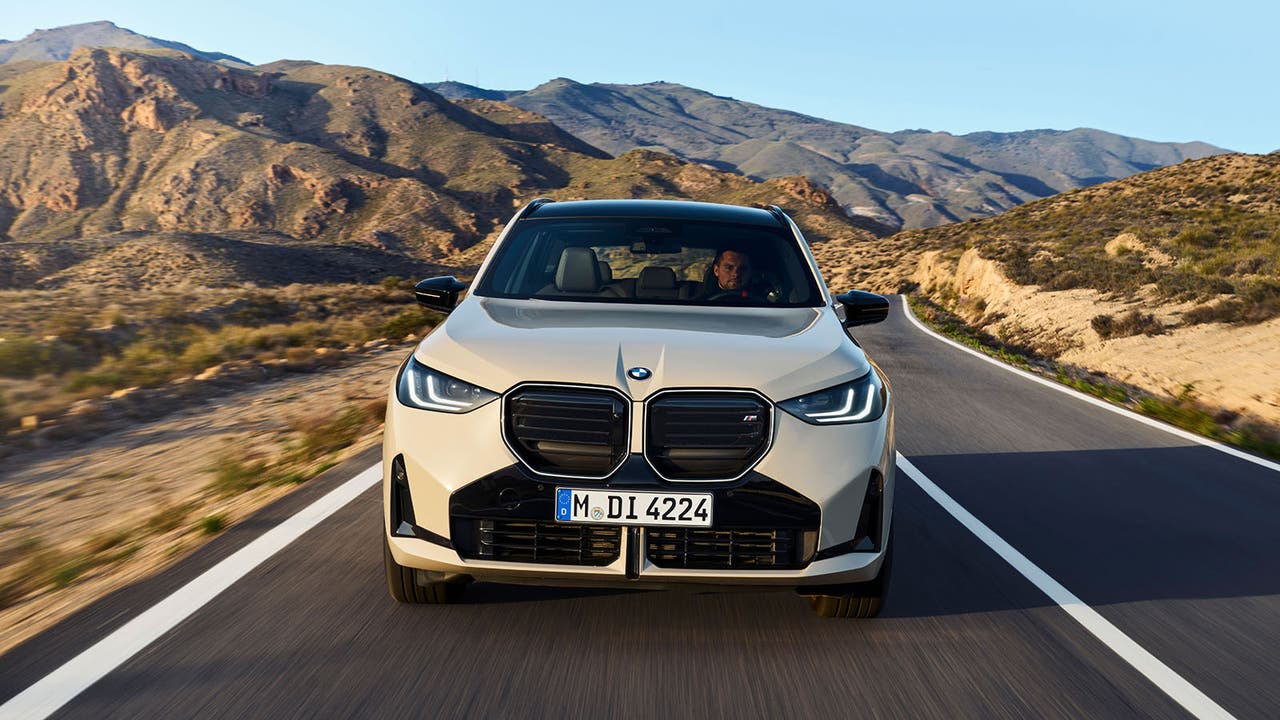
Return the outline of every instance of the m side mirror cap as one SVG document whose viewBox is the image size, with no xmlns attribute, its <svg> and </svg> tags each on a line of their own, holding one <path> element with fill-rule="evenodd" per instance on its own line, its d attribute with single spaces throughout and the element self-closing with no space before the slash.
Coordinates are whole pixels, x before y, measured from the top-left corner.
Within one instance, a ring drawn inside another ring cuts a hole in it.
<svg viewBox="0 0 1280 720">
<path fill-rule="evenodd" d="M 839 302 L 843 310 L 842 325 L 847 328 L 857 326 L 878 323 L 887 318 L 889 310 L 889 300 L 884 296 L 869 292 L 858 290 L 853 290 L 837 296 Z"/>
<path fill-rule="evenodd" d="M 450 313 L 456 306 L 463 292 L 467 289 L 468 284 L 458 281 L 454 276 L 442 276 L 422 280 L 415 285 L 414 292 L 416 301 L 424 307 L 444 313 Z"/>
</svg>

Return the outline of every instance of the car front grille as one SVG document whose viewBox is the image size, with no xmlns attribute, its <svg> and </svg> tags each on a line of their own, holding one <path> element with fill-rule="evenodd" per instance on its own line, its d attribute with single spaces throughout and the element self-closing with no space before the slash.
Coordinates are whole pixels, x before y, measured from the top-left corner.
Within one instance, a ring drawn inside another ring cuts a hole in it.
<svg viewBox="0 0 1280 720">
<path fill-rule="evenodd" d="M 454 537 L 460 555 L 469 559 L 568 565 L 599 566 L 609 565 L 619 557 L 621 542 L 621 527 L 569 524 L 523 520 L 480 519 L 461 523 L 455 522 L 455 529 L 470 537 Z"/>
<path fill-rule="evenodd" d="M 709 481 L 734 479 L 752 467 L 767 452 L 772 426 L 772 406 L 754 393 L 726 392 L 668 392 L 657 395 L 647 406 L 645 455 L 660 475 L 668 480 Z"/>
<path fill-rule="evenodd" d="M 618 393 L 601 389 L 552 386 L 527 386 L 517 390 L 506 398 L 504 408 L 504 433 L 513 451 L 525 465 L 538 473 L 588 479 L 604 478 L 617 468 L 628 452 L 628 427 L 629 403 Z"/>
<path fill-rule="evenodd" d="M 735 529 L 651 528 L 646 530 L 646 549 L 649 562 L 663 568 L 714 569 L 798 569 L 807 565 L 812 556 L 817 532 L 794 529 Z"/>
</svg>

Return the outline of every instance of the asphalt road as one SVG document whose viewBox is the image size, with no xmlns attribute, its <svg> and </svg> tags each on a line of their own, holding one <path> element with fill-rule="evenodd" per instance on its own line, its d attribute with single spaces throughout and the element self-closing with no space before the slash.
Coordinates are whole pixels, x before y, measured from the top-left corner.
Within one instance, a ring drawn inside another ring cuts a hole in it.
<svg viewBox="0 0 1280 720">
<path fill-rule="evenodd" d="M 732 717 L 1187 717 L 1181 706 L 1058 607 L 901 473 L 895 510 L 896 572 L 886 612 L 873 621 L 817 619 L 804 600 L 787 591 L 708 594 L 676 591 L 583 590 L 476 584 L 460 606 L 406 607 L 391 602 L 382 577 L 377 491 L 365 492 L 63 707 L 58 717 L 415 717 L 419 716 Z M 899 450 L 953 498 L 1111 623 L 1236 717 L 1275 718 L 1280 711 L 1280 474 L 1084 403 L 955 350 L 907 323 L 896 301 L 888 321 L 856 335 L 891 377 L 896 397 Z M 113 594 L 0 659 L 0 699 L 10 698 L 247 542 L 378 459 L 370 453 L 329 472 L 162 575 Z"/>
</svg>

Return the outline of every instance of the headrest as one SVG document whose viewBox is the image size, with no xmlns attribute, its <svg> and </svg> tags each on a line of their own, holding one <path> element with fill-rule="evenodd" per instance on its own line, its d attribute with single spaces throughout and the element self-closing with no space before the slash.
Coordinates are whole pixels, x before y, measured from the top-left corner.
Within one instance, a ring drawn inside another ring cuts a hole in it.
<svg viewBox="0 0 1280 720">
<path fill-rule="evenodd" d="M 648 266 L 643 269 L 639 276 L 637 286 L 638 290 L 662 290 L 675 289 L 676 285 L 675 271 L 668 267 L 660 266 Z"/>
<path fill-rule="evenodd" d="M 606 284 L 612 282 L 613 279 L 611 267 L 606 261 L 598 261 L 597 263 L 600 277 L 602 284 Z"/>
<path fill-rule="evenodd" d="M 579 247 L 568 247 L 562 251 L 555 279 L 557 289 L 563 292 L 597 292 L 600 288 L 599 272 L 596 255 L 591 248 Z"/>
</svg>

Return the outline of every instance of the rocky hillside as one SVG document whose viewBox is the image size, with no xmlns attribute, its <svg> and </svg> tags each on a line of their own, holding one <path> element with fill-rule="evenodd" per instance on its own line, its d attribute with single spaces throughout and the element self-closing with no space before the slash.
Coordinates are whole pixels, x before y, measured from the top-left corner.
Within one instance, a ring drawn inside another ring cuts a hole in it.
<svg viewBox="0 0 1280 720">
<path fill-rule="evenodd" d="M 1179 317 L 1184 324 L 1215 321 L 1250 323 L 1280 316 L 1280 155 L 1234 155 L 1200 159 L 1032 203 L 991 219 L 902 234 L 908 244 L 974 249 L 980 257 L 995 261 L 1013 282 L 1046 290 L 1089 289 L 1120 297 L 1145 297 L 1158 304 L 1197 303 Z"/>
<path fill-rule="evenodd" d="M 1147 391 L 1177 398 L 1193 394 L 1210 408 L 1220 408 L 1228 420 L 1243 412 L 1280 427 L 1280 207 L 1280 155 L 1222 155 L 1184 163 L 1027 204 L 995 218 L 901 233 L 890 241 L 907 248 L 926 248 L 912 277 L 925 295 L 996 339 L 1097 372 Z"/>
<path fill-rule="evenodd" d="M 98 21 L 46 29 L 38 29 L 19 41 L 0 40 L 0 63 L 4 63 L 24 60 L 53 61 L 66 60 L 79 47 L 109 47 L 139 50 L 151 50 L 166 49 L 179 51 L 197 58 L 238 67 L 248 67 L 249 63 L 225 53 L 200 51 L 182 43 L 150 37 L 119 27 L 108 21 Z"/>
<path fill-rule="evenodd" d="M 488 100 L 456 104 L 414 83 L 370 69 L 284 61 L 244 71 L 175 52 L 82 48 L 62 62 L 0 64 L 0 241 L 19 241 L 21 249 L 7 248 L 0 266 L 0 283 L 60 285 L 79 275 L 74 268 L 95 253 L 74 243 L 114 237 L 113 246 L 148 233 L 170 233 L 161 245 L 171 251 L 177 241 L 203 257 L 215 257 L 214 245 L 234 254 L 254 249 L 244 243 L 258 232 L 257 242 L 342 247 L 347 256 L 404 258 L 420 264 L 472 262 L 517 206 L 534 197 L 670 197 L 732 202 L 773 202 L 790 209 L 815 241 L 874 240 L 873 234 L 853 224 L 827 192 L 802 178 L 779 178 L 764 183 L 653 152 L 630 153 L 614 159 L 531 112 Z M 145 253 L 113 249 L 112 254 L 136 263 Z M 390 274 L 406 274 L 391 262 L 376 262 Z"/>
<path fill-rule="evenodd" d="M 448 97 L 499 100 L 539 113 L 587 142 L 615 154 L 636 148 L 656 149 L 760 178 L 803 175 L 827 188 L 846 210 L 896 228 L 930 227 L 949 222 L 991 216 L 1033 199 L 1224 151 L 1204 143 L 1158 143 L 1087 129 L 953 135 L 944 132 L 910 131 L 888 133 L 752 104 L 672 83 L 624 84 L 582 84 L 560 77 L 526 92 L 486 90 L 454 82 L 427 85 Z"/>
</svg>

